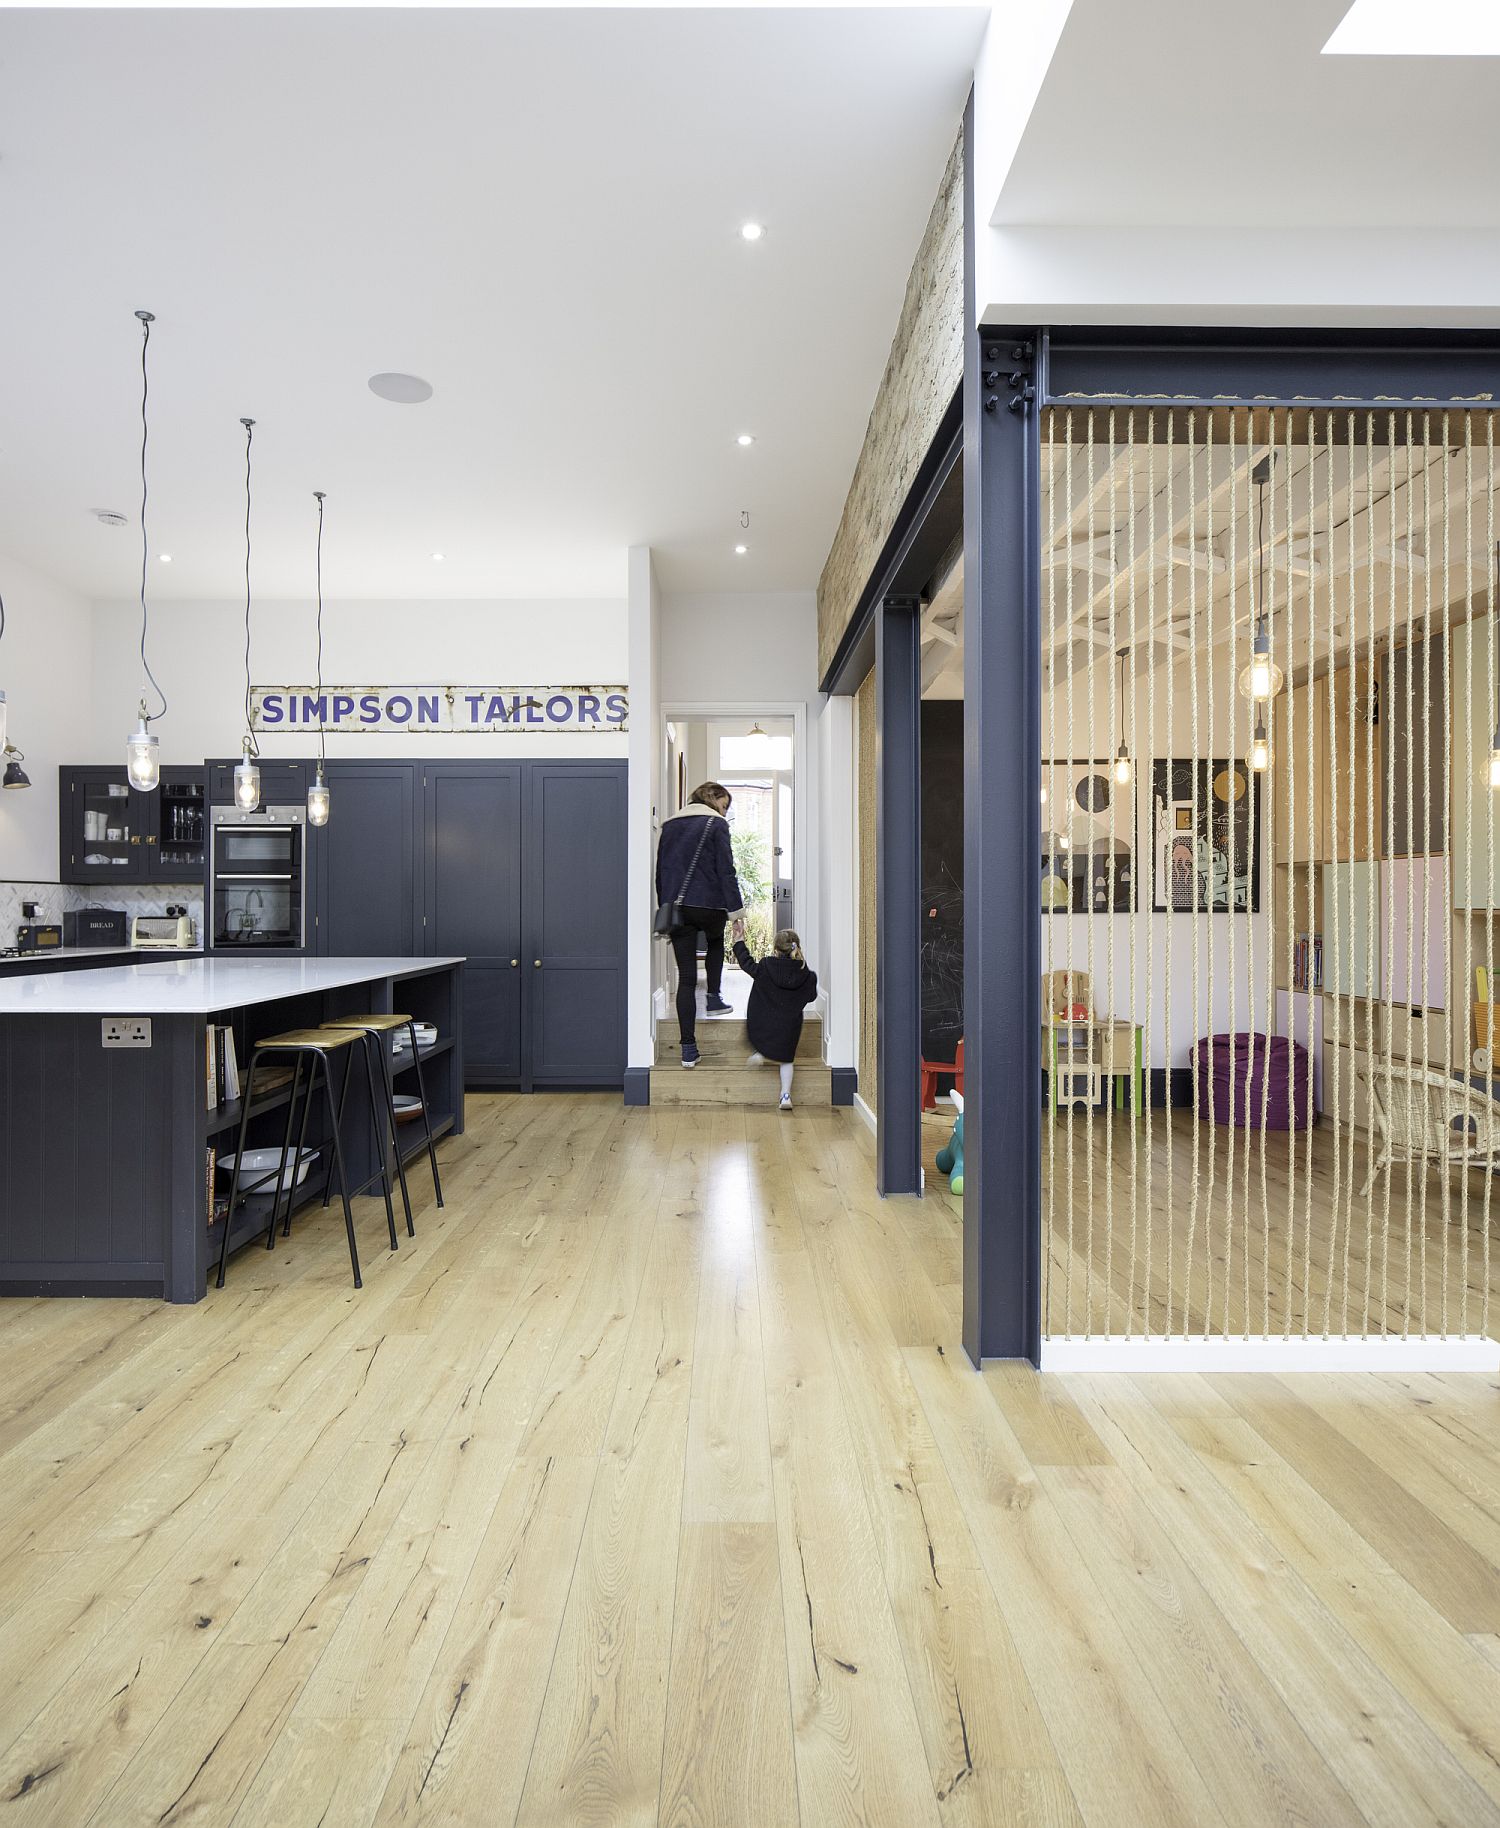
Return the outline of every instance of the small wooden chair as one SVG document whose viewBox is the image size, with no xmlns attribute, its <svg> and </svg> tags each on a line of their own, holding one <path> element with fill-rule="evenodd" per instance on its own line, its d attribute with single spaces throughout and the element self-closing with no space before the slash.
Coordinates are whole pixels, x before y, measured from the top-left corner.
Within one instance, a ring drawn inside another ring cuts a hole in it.
<svg viewBox="0 0 1500 1828">
<path fill-rule="evenodd" d="M 921 1097 L 920 1110 L 925 1111 L 936 1110 L 937 1081 L 940 1076 L 947 1075 L 954 1077 L 954 1090 L 962 1096 L 964 1089 L 964 1042 L 961 1037 L 956 1046 L 954 1060 L 949 1062 L 921 1060 Z"/>
</svg>

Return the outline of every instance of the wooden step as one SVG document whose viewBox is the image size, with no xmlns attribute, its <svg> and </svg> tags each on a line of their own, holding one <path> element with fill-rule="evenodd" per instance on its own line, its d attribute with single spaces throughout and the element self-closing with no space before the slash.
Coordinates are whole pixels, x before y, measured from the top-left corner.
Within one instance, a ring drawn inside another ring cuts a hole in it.
<svg viewBox="0 0 1500 1828">
<path fill-rule="evenodd" d="M 751 1049 L 744 1018 L 726 1016 L 700 1017 L 696 1025 L 696 1037 L 703 1063 L 743 1065 Z M 823 1038 L 821 1019 L 812 1016 L 804 1020 L 796 1062 L 818 1063 L 822 1060 Z M 679 1065 L 680 1053 L 675 1018 L 670 1014 L 658 1024 L 657 1065 Z"/>
<path fill-rule="evenodd" d="M 688 1107 L 776 1107 L 779 1096 L 778 1075 L 773 1067 L 755 1068 L 717 1065 L 705 1062 L 689 1072 L 673 1062 L 655 1067 L 651 1076 L 650 1098 L 653 1105 Z M 797 1064 L 792 1093 L 794 1105 L 831 1107 L 831 1071 L 822 1064 Z"/>
</svg>

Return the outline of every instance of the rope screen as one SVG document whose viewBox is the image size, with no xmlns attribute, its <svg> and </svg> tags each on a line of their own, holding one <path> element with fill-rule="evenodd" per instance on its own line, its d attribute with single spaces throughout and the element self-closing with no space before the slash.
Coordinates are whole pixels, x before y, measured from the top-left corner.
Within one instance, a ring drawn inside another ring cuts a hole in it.
<svg viewBox="0 0 1500 1828">
<path fill-rule="evenodd" d="M 1500 864 L 1490 750 L 1498 722 L 1495 437 L 1491 413 L 1433 407 L 1358 409 L 1183 408 L 1056 406 L 1044 416 L 1041 884 L 1043 952 L 1045 1329 L 1049 1337 L 1471 1335 L 1490 1332 L 1492 1192 L 1500 1145 L 1500 1077 L 1491 1075 Z"/>
</svg>

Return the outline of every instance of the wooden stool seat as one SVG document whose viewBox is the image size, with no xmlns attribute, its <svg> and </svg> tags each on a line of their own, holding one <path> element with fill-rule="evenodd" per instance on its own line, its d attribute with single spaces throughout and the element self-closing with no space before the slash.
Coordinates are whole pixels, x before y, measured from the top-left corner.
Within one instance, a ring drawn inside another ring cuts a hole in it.
<svg viewBox="0 0 1500 1828">
<path fill-rule="evenodd" d="M 261 1039 L 254 1044 L 259 1050 L 283 1049 L 311 1049 L 319 1051 L 331 1051 L 353 1044 L 359 1031 L 351 1027 L 344 1030 L 320 1027 L 294 1030 Z"/>
<path fill-rule="evenodd" d="M 319 1026 L 326 1029 L 346 1028 L 363 1032 L 383 1033 L 394 1031 L 407 1026 L 413 1019 L 408 1015 L 388 1012 L 342 1016 L 328 1021 Z"/>
</svg>

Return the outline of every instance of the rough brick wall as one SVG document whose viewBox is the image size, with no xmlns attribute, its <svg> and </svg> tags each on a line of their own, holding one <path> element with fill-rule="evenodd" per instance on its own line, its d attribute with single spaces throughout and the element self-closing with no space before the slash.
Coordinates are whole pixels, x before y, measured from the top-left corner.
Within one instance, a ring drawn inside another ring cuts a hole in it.
<svg viewBox="0 0 1500 1828">
<path fill-rule="evenodd" d="M 820 673 L 829 665 L 945 411 L 961 381 L 963 352 L 963 163 L 961 134 L 952 152 L 907 284 L 903 306 L 839 526 L 817 588 Z"/>
</svg>

